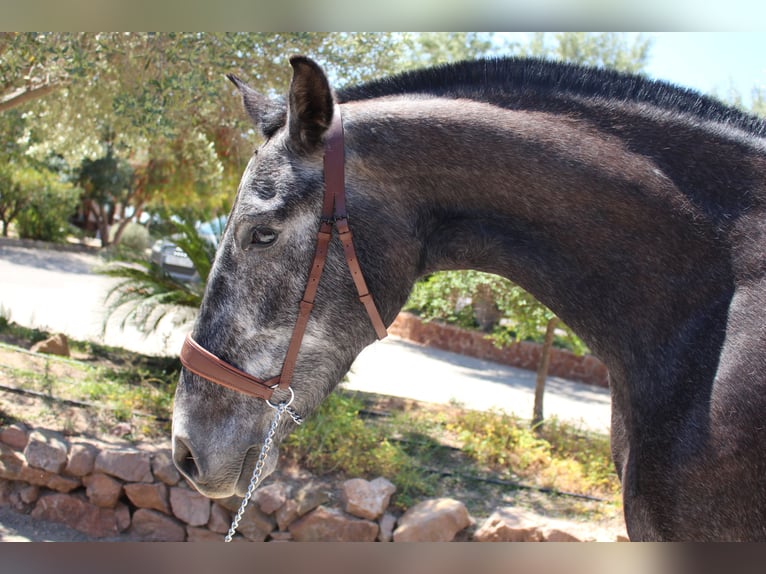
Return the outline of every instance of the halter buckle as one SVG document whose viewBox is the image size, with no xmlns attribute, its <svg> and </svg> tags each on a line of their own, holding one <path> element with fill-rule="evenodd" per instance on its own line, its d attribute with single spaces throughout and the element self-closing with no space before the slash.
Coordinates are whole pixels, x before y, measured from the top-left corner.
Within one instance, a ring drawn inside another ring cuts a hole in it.
<svg viewBox="0 0 766 574">
<path fill-rule="evenodd" d="M 283 405 L 286 407 L 292 404 L 293 400 L 294 402 L 295 395 L 292 387 L 287 387 L 290 393 L 290 397 L 289 401 L 285 404 L 286 403 L 279 403 L 278 405 L 274 405 L 269 399 L 265 399 L 265 402 L 271 407 L 276 410 L 277 410 Z M 278 387 L 278 383 L 270 388 L 275 389 L 279 388 Z"/>
</svg>

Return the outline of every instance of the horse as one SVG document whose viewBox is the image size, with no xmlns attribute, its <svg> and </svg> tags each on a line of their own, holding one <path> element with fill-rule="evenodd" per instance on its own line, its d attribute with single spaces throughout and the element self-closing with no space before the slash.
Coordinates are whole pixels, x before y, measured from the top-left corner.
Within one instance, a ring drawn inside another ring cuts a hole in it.
<svg viewBox="0 0 766 574">
<path fill-rule="evenodd" d="M 212 497 L 243 496 L 272 419 L 270 393 L 291 390 L 294 411 L 308 417 L 346 374 L 354 358 L 378 336 L 349 271 L 343 232 L 326 231 L 323 248 L 316 230 L 334 223 L 324 207 L 327 143 L 334 124 L 342 120 L 342 174 L 348 219 L 359 268 L 381 322 L 390 326 L 418 278 L 434 271 L 471 268 L 504 276 L 529 291 L 571 327 L 608 367 L 612 405 L 611 450 L 622 488 L 624 514 L 630 540 L 766 540 L 766 327 L 761 319 L 766 303 L 766 122 L 699 93 L 636 75 L 536 59 L 499 58 L 449 64 L 333 90 L 322 67 L 308 57 L 291 57 L 292 77 L 286 97 L 267 98 L 233 75 L 246 111 L 263 140 L 245 168 L 190 339 L 217 361 L 254 380 L 267 394 L 238 392 L 185 367 L 179 378 L 173 412 L 173 458 L 179 470 L 202 493 Z M 278 444 L 296 426 L 287 416 L 272 429 L 273 447 L 262 462 L 264 477 L 276 468 Z M 324 270 L 311 311 L 305 313 L 301 300 L 322 246 Z M 296 321 L 303 326 L 286 385 L 278 382 Z"/>
</svg>

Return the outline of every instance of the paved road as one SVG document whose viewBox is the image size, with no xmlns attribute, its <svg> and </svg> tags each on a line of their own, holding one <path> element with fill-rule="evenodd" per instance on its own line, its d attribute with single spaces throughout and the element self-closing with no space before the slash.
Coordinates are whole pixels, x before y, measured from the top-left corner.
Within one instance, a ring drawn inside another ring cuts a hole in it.
<svg viewBox="0 0 766 574">
<path fill-rule="evenodd" d="M 129 324 L 125 329 L 120 329 L 121 315 L 115 315 L 104 332 L 103 323 L 105 316 L 105 297 L 118 280 L 94 273 L 95 269 L 105 264 L 99 256 L 89 254 L 11 246 L 0 244 L 0 313 L 9 313 L 12 320 L 20 324 L 64 333 L 75 339 L 94 341 L 109 345 L 118 346 L 146 354 L 164 355 L 178 352 L 186 332 L 175 327 L 170 319 L 164 320 L 158 332 L 147 335 Z"/>
<path fill-rule="evenodd" d="M 179 329 L 169 320 L 162 322 L 159 332 L 146 336 L 130 325 L 125 330 L 119 329 L 119 317 L 110 322 L 103 335 L 104 299 L 114 280 L 93 273 L 93 269 L 102 263 L 95 255 L 0 245 L 0 306 L 10 311 L 13 320 L 23 325 L 45 327 L 50 330 L 63 332 L 75 338 L 102 342 L 149 354 L 172 354 L 179 350 L 188 327 Z M 416 345 L 391 337 L 366 349 L 352 366 L 346 388 L 405 397 L 423 401 L 447 403 L 453 400 L 475 409 L 500 408 L 526 418 L 531 416 L 535 373 Z M 545 413 L 568 421 L 581 423 L 584 428 L 605 432 L 609 429 L 609 393 L 604 389 L 553 377 L 548 380 L 545 398 Z"/>
</svg>

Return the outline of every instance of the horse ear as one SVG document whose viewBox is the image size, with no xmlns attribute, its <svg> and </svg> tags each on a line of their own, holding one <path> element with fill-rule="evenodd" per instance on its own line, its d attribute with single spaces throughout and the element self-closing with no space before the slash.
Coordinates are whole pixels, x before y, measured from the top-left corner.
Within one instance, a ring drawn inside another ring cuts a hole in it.
<svg viewBox="0 0 766 574">
<path fill-rule="evenodd" d="M 284 123 L 284 107 L 279 105 L 278 103 L 263 95 L 253 89 L 239 78 L 233 74 L 227 74 L 226 76 L 237 88 L 240 92 L 245 110 L 263 137 L 270 137 L 277 128 Z"/>
<path fill-rule="evenodd" d="M 290 58 L 290 63 L 293 68 L 293 77 L 290 86 L 287 117 L 290 138 L 292 142 L 305 151 L 312 151 L 320 145 L 322 136 L 330 126 L 333 114 L 333 100 L 332 91 L 326 76 L 322 69 L 311 59 L 301 56 L 294 56 Z"/>
</svg>

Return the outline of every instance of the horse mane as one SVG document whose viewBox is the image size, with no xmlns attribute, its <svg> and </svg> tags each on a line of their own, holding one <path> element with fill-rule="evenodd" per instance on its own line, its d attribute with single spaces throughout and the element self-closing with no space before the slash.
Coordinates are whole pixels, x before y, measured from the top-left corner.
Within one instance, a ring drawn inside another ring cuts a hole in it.
<svg viewBox="0 0 766 574">
<path fill-rule="evenodd" d="M 766 134 L 766 121 L 690 89 L 683 88 L 664 81 L 652 80 L 641 75 L 624 73 L 613 70 L 533 58 L 492 58 L 469 61 L 465 61 L 412 71 L 338 90 L 337 95 L 341 102 L 376 98 L 394 95 L 415 94 L 462 98 L 496 102 L 503 95 L 537 93 L 543 92 L 550 95 L 565 94 L 582 97 L 602 98 L 649 104 L 665 110 L 691 114 L 700 119 L 723 123 L 761 136 Z"/>
</svg>

